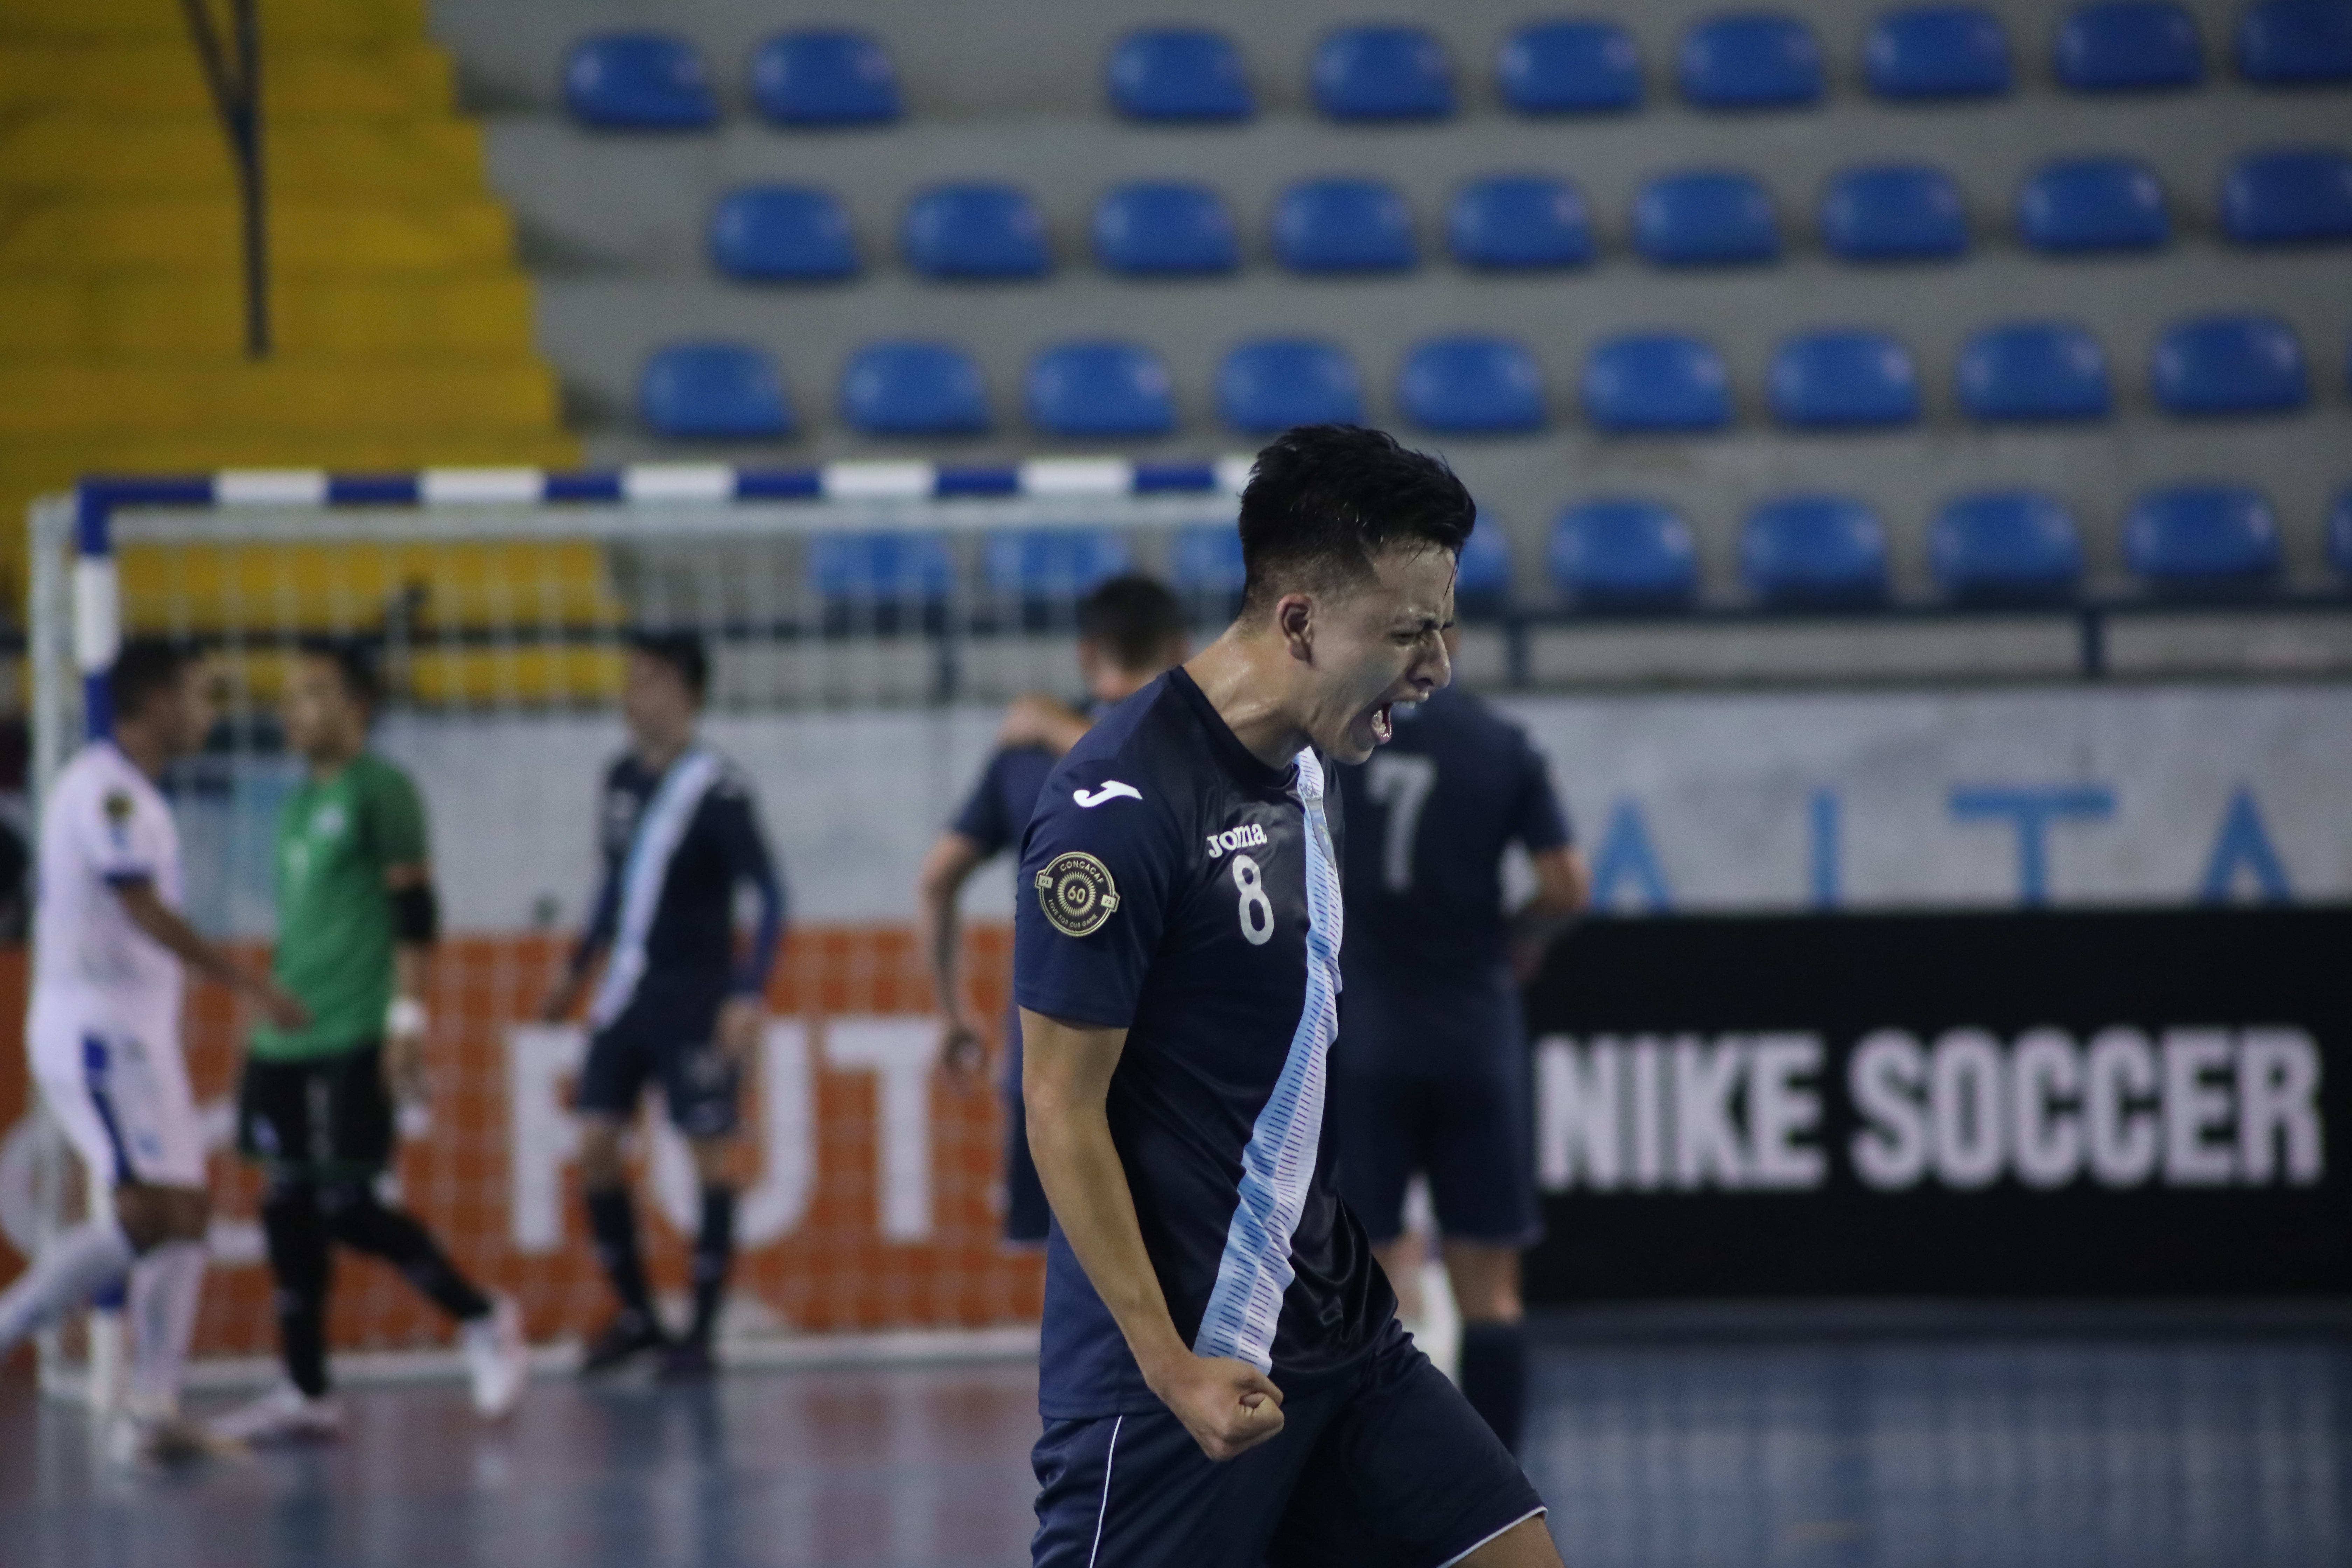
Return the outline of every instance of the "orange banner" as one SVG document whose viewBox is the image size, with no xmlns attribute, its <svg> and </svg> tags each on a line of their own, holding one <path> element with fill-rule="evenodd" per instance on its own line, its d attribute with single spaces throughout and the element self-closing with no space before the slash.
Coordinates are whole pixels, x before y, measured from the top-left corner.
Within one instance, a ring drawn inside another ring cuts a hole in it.
<svg viewBox="0 0 2352 1568">
<path fill-rule="evenodd" d="M 1001 1245 L 1003 1110 L 994 1081 L 957 1083 L 933 1066 L 938 1031 L 927 971 L 912 932 L 904 929 L 833 927 L 797 931 L 770 988 L 773 1018 L 747 1100 L 737 1173 L 742 1188 L 734 1321 L 754 1331 L 800 1331 L 969 1327 L 1034 1321 L 1041 1304 L 1042 1258 Z M 551 1030 L 530 1022 L 561 958 L 556 938 L 457 938 L 444 943 L 436 978 L 432 1125 L 404 1142 L 395 1166 L 399 1194 L 478 1279 L 517 1295 L 535 1341 L 593 1333 L 613 1308 L 586 1242 L 570 1159 L 569 1080 L 583 1043 L 578 1030 Z M 198 1100 L 215 1136 L 216 1250 L 198 1334 L 198 1355 L 259 1354 L 275 1347 L 267 1267 L 259 1261 L 257 1174 L 226 1147 L 242 1017 L 225 992 L 195 984 L 188 1021 L 188 1057 Z M 447 1343 L 448 1325 L 392 1270 L 348 1253 L 341 1254 L 331 1332 L 338 1349 L 396 1349 Z M 641 1216 L 657 1291 L 684 1292 L 692 1183 L 680 1146 L 657 1127 L 636 1138 Z M 0 952 L 0 1130 L 26 1130 L 30 1109 L 22 1042 L 26 956 Z M 1011 933 L 981 928 L 968 937 L 968 965 L 979 1004 L 993 1017 L 1004 1007 Z M 0 1241 L 0 1283 L 21 1265 Z"/>
</svg>

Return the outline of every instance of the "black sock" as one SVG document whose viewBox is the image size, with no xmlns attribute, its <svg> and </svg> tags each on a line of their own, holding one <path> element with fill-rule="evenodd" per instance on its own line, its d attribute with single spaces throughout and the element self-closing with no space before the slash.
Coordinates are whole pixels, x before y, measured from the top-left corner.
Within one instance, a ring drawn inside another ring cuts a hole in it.
<svg viewBox="0 0 2352 1568">
<path fill-rule="evenodd" d="M 480 1318 L 492 1310 L 491 1301 L 459 1271 L 420 1222 L 404 1211 L 385 1207 L 366 1184 L 349 1184 L 321 1190 L 320 1202 L 330 1233 L 341 1244 L 392 1263 L 411 1283 L 453 1318 L 464 1322 Z"/>
<path fill-rule="evenodd" d="M 323 1396 L 329 1386 L 326 1361 L 326 1310 L 332 1267 L 329 1236 L 309 1185 L 273 1184 L 265 1194 L 260 1212 L 274 1283 L 274 1305 L 280 1339 L 281 1355 L 289 1378 L 308 1397 Z"/>
<path fill-rule="evenodd" d="M 588 1189 L 585 1203 L 595 1253 L 625 1311 L 648 1325 L 655 1320 L 638 1243 L 637 1230 L 630 1194 L 625 1186 Z"/>
<path fill-rule="evenodd" d="M 735 1189 L 727 1186 L 709 1185 L 703 1189 L 700 1227 L 693 1251 L 691 1263 L 694 1310 L 690 1338 L 707 1344 L 714 1329 L 731 1264 L 734 1244 Z"/>
<path fill-rule="evenodd" d="M 1460 1386 L 1465 1396 L 1509 1450 L 1516 1454 L 1519 1448 L 1527 1400 L 1529 1354 L 1527 1330 L 1523 1321 L 1475 1321 L 1463 1324 L 1460 1349 Z"/>
</svg>

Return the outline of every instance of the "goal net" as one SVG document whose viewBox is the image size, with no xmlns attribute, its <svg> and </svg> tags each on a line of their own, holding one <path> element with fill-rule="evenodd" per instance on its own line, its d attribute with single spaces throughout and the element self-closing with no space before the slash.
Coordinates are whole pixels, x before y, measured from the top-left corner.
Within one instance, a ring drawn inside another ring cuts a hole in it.
<svg viewBox="0 0 2352 1568">
<path fill-rule="evenodd" d="M 591 1334 L 611 1309 L 578 1215 L 567 1093 L 584 1044 L 581 1029 L 532 1021 L 593 892 L 599 778 L 625 741 L 617 704 L 624 638 L 635 629 L 696 629 L 713 652 L 707 734 L 747 771 L 790 886 L 794 916 L 745 1111 L 737 1289 L 724 1331 L 740 1345 L 885 1331 L 965 1331 L 1034 1321 L 1041 1263 L 999 1245 L 1003 1109 L 994 1084 L 961 1085 L 936 1072 L 937 1006 L 912 926 L 917 867 L 988 755 L 1005 699 L 1026 690 L 1077 695 L 1074 605 L 1098 579 L 1133 568 L 1175 584 L 1206 628 L 1229 615 L 1241 581 L 1233 503 L 1245 463 L 1152 466 L 1088 458 L 967 470 L 902 462 L 782 472 L 655 465 L 606 473 L 442 469 L 387 478 L 273 471 L 92 484 L 34 510 L 31 637 L 36 795 L 103 715 L 103 675 L 122 637 L 161 633 L 207 650 L 227 705 L 210 748 L 171 778 L 195 922 L 260 960 L 274 931 L 269 856 L 275 815 L 297 776 L 275 710 L 289 653 L 306 637 L 359 637 L 379 651 L 391 693 L 375 742 L 415 773 L 426 801 L 446 931 L 435 980 L 430 1123 L 407 1128 L 391 1180 L 471 1273 L 518 1296 L 538 1342 Z M 196 1355 L 220 1362 L 270 1353 L 275 1331 L 256 1215 L 258 1178 L 230 1152 L 232 1079 L 250 1017 L 215 986 L 192 984 L 184 1045 L 212 1138 L 218 1217 Z M 88 1202 L 72 1158 L 30 1108 L 0 1108 L 0 1229 L 22 1255 Z M 336 1286 L 331 1335 L 338 1351 L 415 1352 L 448 1344 L 448 1327 L 388 1269 L 346 1256 Z M 656 1287 L 682 1294 L 695 1199 L 686 1149 L 653 1112 L 633 1142 Z M 967 896 L 966 971 L 983 1016 L 1002 1016 L 1009 981 L 1010 876 L 1000 865 Z M 86 1386 L 96 1337 L 79 1324 L 52 1340 L 43 1364 L 52 1387 Z"/>
</svg>

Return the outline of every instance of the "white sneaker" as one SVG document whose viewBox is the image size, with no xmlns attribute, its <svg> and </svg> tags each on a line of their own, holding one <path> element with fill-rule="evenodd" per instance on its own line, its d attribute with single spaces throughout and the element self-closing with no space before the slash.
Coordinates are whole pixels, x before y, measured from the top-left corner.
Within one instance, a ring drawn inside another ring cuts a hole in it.
<svg viewBox="0 0 2352 1568">
<path fill-rule="evenodd" d="M 520 1307 L 510 1296 L 495 1294 L 490 1314 L 462 1325 L 463 1345 L 470 1373 L 474 1406 L 482 1418 L 495 1420 L 509 1415 L 519 1404 L 526 1388 L 530 1368 L 529 1352 Z"/>
<path fill-rule="evenodd" d="M 179 1468 L 209 1459 L 238 1457 L 247 1452 L 243 1442 L 215 1435 L 200 1424 L 184 1417 L 173 1407 L 144 1408 L 129 1400 L 110 1417 L 106 1436 L 108 1453 L 113 1463 L 124 1468 Z"/>
<path fill-rule="evenodd" d="M 247 1404 L 208 1424 L 207 1432 L 216 1439 L 255 1447 L 268 1447 L 337 1440 L 342 1435 L 343 1416 L 341 1404 L 331 1396 L 310 1397 L 290 1382 L 283 1382 Z"/>
</svg>

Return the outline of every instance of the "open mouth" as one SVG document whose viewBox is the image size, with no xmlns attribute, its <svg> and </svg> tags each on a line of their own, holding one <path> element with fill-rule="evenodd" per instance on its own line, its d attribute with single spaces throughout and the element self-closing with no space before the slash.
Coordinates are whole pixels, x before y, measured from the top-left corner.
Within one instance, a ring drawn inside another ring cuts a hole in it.
<svg viewBox="0 0 2352 1568">
<path fill-rule="evenodd" d="M 1374 710 L 1370 717 L 1370 728 L 1376 743 L 1384 744 L 1393 737 L 1392 704 L 1383 703 Z"/>
</svg>

